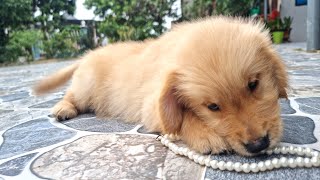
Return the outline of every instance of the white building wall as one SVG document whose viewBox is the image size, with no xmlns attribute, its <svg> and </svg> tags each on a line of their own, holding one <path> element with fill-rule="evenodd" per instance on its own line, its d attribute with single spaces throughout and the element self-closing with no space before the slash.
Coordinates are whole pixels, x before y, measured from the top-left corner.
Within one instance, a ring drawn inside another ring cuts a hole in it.
<svg viewBox="0 0 320 180">
<path fill-rule="evenodd" d="M 282 0 L 281 5 L 281 10 L 280 8 L 282 18 L 285 16 L 292 16 L 293 18 L 292 29 L 290 37 L 290 40 L 293 42 L 305 42 L 306 40 L 307 25 L 306 27 L 307 19 L 307 6 L 295 6 L 295 0 Z"/>
</svg>

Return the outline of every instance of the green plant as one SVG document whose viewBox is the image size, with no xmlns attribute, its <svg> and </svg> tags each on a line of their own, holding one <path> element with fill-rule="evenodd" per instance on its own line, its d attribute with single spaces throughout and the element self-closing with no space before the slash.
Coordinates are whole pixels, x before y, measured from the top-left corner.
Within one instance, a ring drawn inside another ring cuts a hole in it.
<svg viewBox="0 0 320 180">
<path fill-rule="evenodd" d="M 283 31 L 285 30 L 285 26 L 281 18 L 275 18 L 277 19 L 267 21 L 266 24 L 267 28 L 269 28 L 270 32 L 279 31 Z"/>
<path fill-rule="evenodd" d="M 9 41 L 5 48 L 6 54 L 5 52 L 6 59 L 12 62 L 13 62 L 17 60 L 19 56 L 23 56 L 27 57 L 28 62 L 29 61 L 33 60 L 32 51 L 32 46 L 34 45 L 42 39 L 41 32 L 37 30 L 23 30 L 19 31 L 14 31 L 14 32 L 10 34 Z"/>
<path fill-rule="evenodd" d="M 255 0 L 216 0 L 216 7 L 214 11 L 214 14 L 224 15 L 241 16 L 248 16 L 251 8 L 253 7 Z"/>
<path fill-rule="evenodd" d="M 287 16 L 283 18 L 283 21 L 284 29 L 289 30 L 291 27 L 293 19 L 291 16 Z"/>
<path fill-rule="evenodd" d="M 7 46 L 12 32 L 23 29 L 33 22 L 32 1 L 33 0 L 1 0 L 0 3 L 0 63 L 3 63 L 9 61 L 13 61 L 9 52 Z"/>
<path fill-rule="evenodd" d="M 44 49 L 47 58 L 66 58 L 76 56 L 78 52 L 77 43 L 77 38 L 79 37 L 71 35 L 69 31 L 67 30 L 63 30 L 63 31 L 56 33 L 55 33 L 46 41 L 44 41 Z"/>
<path fill-rule="evenodd" d="M 211 0 L 199 0 L 195 1 L 187 1 L 182 4 L 182 19 L 185 20 L 189 20 L 201 17 L 210 16 L 212 15 L 213 9 L 213 1 Z"/>
<path fill-rule="evenodd" d="M 85 5 L 89 8 L 94 8 L 94 13 L 99 16 L 103 19 L 99 24 L 98 28 L 98 32 L 107 36 L 110 42 L 129 40 L 143 40 L 150 37 L 155 37 L 161 34 L 166 31 L 165 22 L 166 24 L 165 18 L 169 17 L 173 18 L 176 17 L 176 10 L 172 8 L 173 3 L 178 0 L 110 0 L 106 1 L 100 0 L 86 0 Z"/>
</svg>

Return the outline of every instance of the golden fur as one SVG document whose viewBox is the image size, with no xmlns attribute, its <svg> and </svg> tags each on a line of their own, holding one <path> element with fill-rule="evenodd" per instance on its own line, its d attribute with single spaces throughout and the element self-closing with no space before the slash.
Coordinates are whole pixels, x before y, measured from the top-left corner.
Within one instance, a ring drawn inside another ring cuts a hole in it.
<svg viewBox="0 0 320 180">
<path fill-rule="evenodd" d="M 66 82 L 73 74 L 72 83 L 63 99 L 54 106 L 53 114 L 60 119 L 74 118 L 77 114 L 92 110 L 99 117 L 119 117 L 130 122 L 142 123 L 148 130 L 179 135 L 190 147 L 202 153 L 218 153 L 225 150 L 233 150 L 242 155 L 253 155 L 244 149 L 244 144 L 253 141 L 268 134 L 270 139 L 270 146 L 277 144 L 281 138 L 282 128 L 278 98 L 282 97 L 286 98 L 287 76 L 283 62 L 272 48 L 271 42 L 267 31 L 263 29 L 263 25 L 247 20 L 224 17 L 216 17 L 178 25 L 174 29 L 157 39 L 143 42 L 128 42 L 112 44 L 88 53 L 81 61 L 41 81 L 34 89 L 38 95 L 49 91 Z M 252 92 L 248 89 L 248 83 L 254 80 L 260 80 L 256 90 Z M 210 111 L 207 106 L 211 103 L 216 103 L 220 106 L 220 111 Z"/>
</svg>

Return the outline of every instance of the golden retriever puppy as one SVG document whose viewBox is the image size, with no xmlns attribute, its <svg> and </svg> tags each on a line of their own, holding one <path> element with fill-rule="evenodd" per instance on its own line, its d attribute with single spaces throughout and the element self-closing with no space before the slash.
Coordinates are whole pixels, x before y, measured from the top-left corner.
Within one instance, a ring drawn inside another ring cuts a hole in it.
<svg viewBox="0 0 320 180">
<path fill-rule="evenodd" d="M 288 85 L 285 67 L 282 61 L 272 47 L 269 35 L 262 24 L 237 18 L 223 17 L 215 17 L 178 25 L 169 32 L 156 39 L 143 42 L 133 42 L 115 43 L 88 53 L 82 60 L 42 80 L 34 89 L 36 94 L 43 94 L 65 83 L 72 77 L 72 82 L 63 99 L 54 106 L 53 113 L 58 120 L 64 120 L 76 117 L 80 113 L 94 111 L 98 117 L 119 117 L 130 122 L 141 123 L 150 131 L 155 131 L 164 134 L 176 134 L 193 149 L 201 153 L 218 153 L 222 151 L 234 151 L 242 155 L 254 155 L 265 149 L 276 145 L 281 138 L 282 128 L 278 98 L 287 97 L 286 89 Z"/>
</svg>

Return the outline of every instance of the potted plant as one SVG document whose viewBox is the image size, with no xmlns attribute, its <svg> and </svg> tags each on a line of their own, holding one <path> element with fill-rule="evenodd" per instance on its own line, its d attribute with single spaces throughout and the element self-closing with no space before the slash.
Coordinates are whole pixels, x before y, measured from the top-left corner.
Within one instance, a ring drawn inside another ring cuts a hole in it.
<svg viewBox="0 0 320 180">
<path fill-rule="evenodd" d="M 275 10 L 276 11 L 272 11 L 272 12 L 269 16 L 268 20 L 266 24 L 269 29 L 270 29 L 270 33 L 272 34 L 272 39 L 275 44 L 279 44 L 283 42 L 284 33 L 285 29 L 284 24 L 282 20 L 279 15 L 279 12 Z"/>
<path fill-rule="evenodd" d="M 291 27 L 293 19 L 291 16 L 287 16 L 283 18 L 284 30 L 285 28 L 283 40 L 285 41 L 289 41 L 290 35 L 292 29 Z"/>
</svg>

